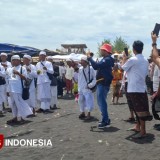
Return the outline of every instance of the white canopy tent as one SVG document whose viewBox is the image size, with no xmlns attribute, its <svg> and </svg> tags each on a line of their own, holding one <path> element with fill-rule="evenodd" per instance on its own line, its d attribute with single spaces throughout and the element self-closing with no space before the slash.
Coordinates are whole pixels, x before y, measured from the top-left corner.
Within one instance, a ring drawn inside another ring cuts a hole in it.
<svg viewBox="0 0 160 160">
<path fill-rule="evenodd" d="M 76 62 L 82 61 L 81 60 L 81 59 L 84 55 L 85 54 L 80 54 L 72 53 L 69 55 L 58 55 L 52 56 L 53 60 L 63 60 L 70 59 Z M 103 58 L 95 58 L 97 57 L 93 58 L 96 62 L 98 60 L 99 61 Z"/>
<path fill-rule="evenodd" d="M 85 56 L 82 54 L 78 54 L 72 53 L 69 55 L 58 55 L 52 56 L 53 60 L 63 60 L 70 59 L 74 61 L 80 61 L 81 59 L 81 57 Z"/>
</svg>

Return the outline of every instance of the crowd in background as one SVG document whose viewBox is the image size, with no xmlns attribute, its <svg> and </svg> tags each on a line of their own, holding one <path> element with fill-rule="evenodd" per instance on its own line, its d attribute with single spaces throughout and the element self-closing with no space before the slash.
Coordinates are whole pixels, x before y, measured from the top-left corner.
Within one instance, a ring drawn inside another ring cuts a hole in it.
<svg viewBox="0 0 160 160">
<path fill-rule="evenodd" d="M 127 56 L 123 51 L 121 59 L 112 57 L 112 46 L 109 44 L 103 44 L 100 49 L 102 59 L 98 61 L 93 61 L 93 53 L 88 53 L 82 57 L 80 61 L 76 62 L 71 59 L 67 59 L 64 61 L 54 62 L 52 56 L 47 56 L 45 51 L 41 51 L 39 54 L 39 62 L 35 65 L 32 64 L 32 57 L 28 55 L 23 55 L 23 62 L 18 55 L 13 55 L 10 62 L 7 61 L 7 53 L 0 53 L 1 62 L 0 67 L 0 114 L 1 118 L 5 114 L 4 111 L 7 106 L 9 107 L 13 115 L 13 119 L 7 121 L 7 123 L 17 123 L 15 124 L 23 123 L 27 117 L 34 116 L 39 112 L 48 113 L 52 113 L 54 109 L 57 109 L 57 104 L 58 98 L 70 99 L 71 101 L 73 97 L 79 106 L 80 110 L 79 118 L 82 119 L 88 120 L 92 119 L 91 113 L 94 109 L 94 93 L 96 89 L 97 101 L 102 117 L 102 118 L 98 125 L 99 129 L 109 126 L 111 122 L 108 111 L 108 107 L 106 99 L 111 87 L 112 91 L 112 100 L 113 105 L 120 105 L 119 99 L 125 92 L 130 114 L 126 122 L 136 122 L 135 127 L 128 129 L 138 132 L 133 138 L 142 138 L 146 136 L 146 127 L 145 122 L 153 119 L 149 111 L 149 102 L 147 92 L 151 95 L 151 101 L 155 103 L 159 96 L 160 58 L 160 50 L 156 48 L 157 44 L 156 45 L 157 38 L 152 33 L 153 47 L 150 59 L 146 60 L 142 54 L 143 50 L 143 42 L 139 41 L 134 41 L 133 46 L 133 52 L 135 56 Z M 158 111 L 154 111 L 155 115 L 157 115 Z"/>
</svg>

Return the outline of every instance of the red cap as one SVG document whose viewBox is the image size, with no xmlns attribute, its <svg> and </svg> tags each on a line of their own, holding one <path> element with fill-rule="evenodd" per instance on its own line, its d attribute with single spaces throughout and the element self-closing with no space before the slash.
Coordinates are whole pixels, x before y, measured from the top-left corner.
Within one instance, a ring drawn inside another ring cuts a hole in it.
<svg viewBox="0 0 160 160">
<path fill-rule="evenodd" d="M 100 49 L 103 50 L 107 51 L 108 53 L 112 54 L 112 46 L 109 44 L 103 44 Z"/>
</svg>

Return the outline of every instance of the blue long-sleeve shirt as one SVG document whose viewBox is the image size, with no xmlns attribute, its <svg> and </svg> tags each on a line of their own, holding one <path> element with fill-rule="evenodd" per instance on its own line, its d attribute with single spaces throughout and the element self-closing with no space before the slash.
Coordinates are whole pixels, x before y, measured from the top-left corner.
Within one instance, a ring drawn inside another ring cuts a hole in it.
<svg viewBox="0 0 160 160">
<path fill-rule="evenodd" d="M 94 69 L 97 70 L 97 74 L 96 78 L 97 80 L 103 78 L 105 79 L 102 81 L 100 81 L 100 83 L 106 86 L 110 86 L 111 83 L 113 78 L 112 73 L 112 68 L 114 65 L 114 60 L 110 55 L 106 57 L 104 57 L 100 62 L 96 62 L 91 58 L 92 57 L 88 58 L 88 60 L 91 64 Z"/>
</svg>

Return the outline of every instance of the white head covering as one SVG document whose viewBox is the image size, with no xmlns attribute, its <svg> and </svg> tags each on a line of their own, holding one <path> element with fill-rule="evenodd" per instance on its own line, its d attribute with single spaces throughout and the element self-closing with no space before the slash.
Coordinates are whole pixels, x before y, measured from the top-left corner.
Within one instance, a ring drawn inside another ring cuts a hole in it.
<svg viewBox="0 0 160 160">
<path fill-rule="evenodd" d="M 47 59 L 52 59 L 53 61 L 53 57 L 51 56 L 47 56 L 46 59 L 49 60 Z"/>
<path fill-rule="evenodd" d="M 44 51 L 40 51 L 39 55 L 46 55 L 46 52 Z"/>
<path fill-rule="evenodd" d="M 24 55 L 23 58 L 28 58 L 26 59 L 32 60 L 32 57 L 29 55 Z"/>
<path fill-rule="evenodd" d="M 72 60 L 68 58 L 67 60 L 66 58 L 66 62 L 72 62 Z"/>
<path fill-rule="evenodd" d="M 0 55 L 0 56 L 5 55 L 3 56 L 7 56 L 7 53 L 2 52 Z"/>
<path fill-rule="evenodd" d="M 15 59 L 20 60 L 20 56 L 18 55 L 14 55 L 11 57 L 11 61 Z"/>
<path fill-rule="evenodd" d="M 80 57 L 82 58 L 80 59 L 85 61 L 88 62 L 87 58 L 88 57 L 84 55 L 85 56 Z"/>
</svg>

